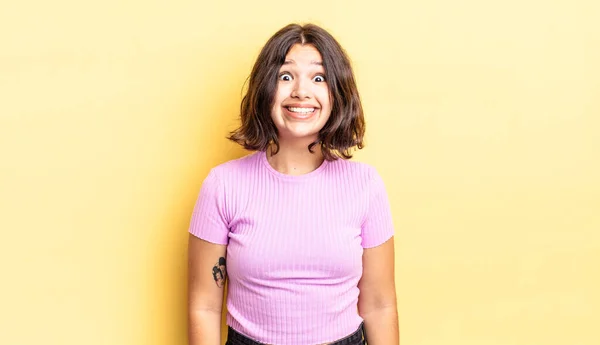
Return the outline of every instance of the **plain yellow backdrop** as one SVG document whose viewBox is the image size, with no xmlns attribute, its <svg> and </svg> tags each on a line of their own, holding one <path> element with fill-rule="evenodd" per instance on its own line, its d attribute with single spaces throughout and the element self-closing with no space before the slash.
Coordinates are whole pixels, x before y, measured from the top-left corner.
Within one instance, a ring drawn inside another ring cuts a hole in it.
<svg viewBox="0 0 600 345">
<path fill-rule="evenodd" d="M 40 344 L 71 345 L 186 344 L 186 247 L 188 222 L 201 182 L 212 166 L 246 153 L 224 138 L 236 125 L 243 84 L 262 45 L 275 31 L 289 22 L 315 22 L 336 36 L 352 57 L 368 123 L 367 147 L 354 158 L 375 165 L 386 182 L 396 224 L 397 277 L 402 345 L 465 345 L 600 344 L 600 295 L 600 7 L 596 1 L 472 1 L 271 1 L 54 1 L 3 1 L 0 7 L 0 345 Z"/>
</svg>

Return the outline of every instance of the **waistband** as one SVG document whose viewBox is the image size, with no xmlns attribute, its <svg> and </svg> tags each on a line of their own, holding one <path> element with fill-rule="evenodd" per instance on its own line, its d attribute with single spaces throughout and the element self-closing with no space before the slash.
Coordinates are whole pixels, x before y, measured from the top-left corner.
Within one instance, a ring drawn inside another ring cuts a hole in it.
<svg viewBox="0 0 600 345">
<path fill-rule="evenodd" d="M 365 340 L 366 340 L 364 329 L 364 323 L 362 323 L 355 332 L 348 336 L 331 343 L 328 343 L 328 345 L 361 345 L 366 344 Z M 236 331 L 232 328 L 228 326 L 228 336 L 227 340 L 226 345 L 266 345 L 266 344 L 258 342 Z"/>
</svg>

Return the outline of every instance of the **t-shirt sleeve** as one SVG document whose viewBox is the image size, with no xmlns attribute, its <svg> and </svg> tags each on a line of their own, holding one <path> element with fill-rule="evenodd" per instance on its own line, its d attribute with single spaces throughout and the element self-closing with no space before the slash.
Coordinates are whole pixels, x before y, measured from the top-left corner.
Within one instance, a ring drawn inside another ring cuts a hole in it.
<svg viewBox="0 0 600 345">
<path fill-rule="evenodd" d="M 394 235 L 394 228 L 390 205 L 384 183 L 382 179 L 374 168 L 371 172 L 371 177 L 369 185 L 369 202 L 366 215 L 363 223 L 361 232 L 362 238 L 362 248 L 370 248 L 378 246 L 384 243 Z"/>
<path fill-rule="evenodd" d="M 213 169 L 203 182 L 199 195 L 193 210 L 189 230 L 190 233 L 197 237 L 212 243 L 226 245 L 228 241 L 229 230 L 228 223 L 225 216 L 225 193 L 223 183 L 219 179 Z"/>
</svg>

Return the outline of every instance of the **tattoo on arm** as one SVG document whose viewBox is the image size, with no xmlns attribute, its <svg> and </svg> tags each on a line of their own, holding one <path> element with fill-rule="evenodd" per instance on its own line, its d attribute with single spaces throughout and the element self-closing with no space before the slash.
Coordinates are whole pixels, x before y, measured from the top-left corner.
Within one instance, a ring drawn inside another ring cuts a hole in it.
<svg viewBox="0 0 600 345">
<path fill-rule="evenodd" d="M 212 270 L 212 274 L 215 281 L 218 287 L 222 288 L 224 286 L 227 275 L 226 274 L 226 261 L 224 257 L 220 257 L 218 261 L 215 265 Z"/>
</svg>

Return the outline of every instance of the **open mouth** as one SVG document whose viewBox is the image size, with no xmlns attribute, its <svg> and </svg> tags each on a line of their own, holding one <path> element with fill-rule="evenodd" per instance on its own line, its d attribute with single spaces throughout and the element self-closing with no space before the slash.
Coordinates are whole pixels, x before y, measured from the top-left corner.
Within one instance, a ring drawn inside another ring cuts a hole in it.
<svg viewBox="0 0 600 345">
<path fill-rule="evenodd" d="M 316 114 L 319 108 L 311 107 L 305 107 L 285 106 L 287 107 L 284 107 L 286 115 L 289 117 L 296 119 L 305 120 L 310 118 L 315 114 Z"/>
<path fill-rule="evenodd" d="M 287 110 L 293 113 L 302 114 L 308 114 L 312 113 L 317 109 L 313 107 L 312 108 L 302 107 L 301 107 L 285 107 Z"/>
</svg>

